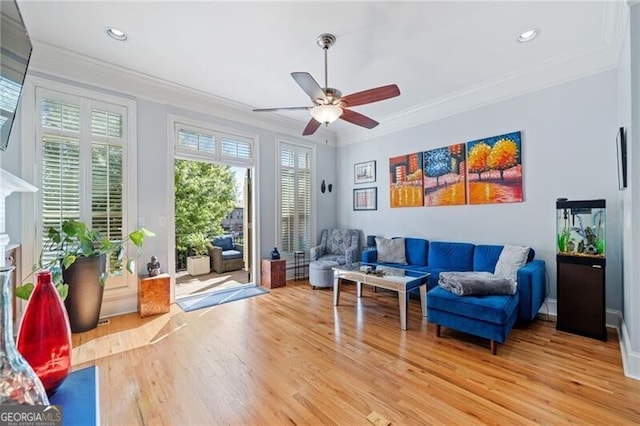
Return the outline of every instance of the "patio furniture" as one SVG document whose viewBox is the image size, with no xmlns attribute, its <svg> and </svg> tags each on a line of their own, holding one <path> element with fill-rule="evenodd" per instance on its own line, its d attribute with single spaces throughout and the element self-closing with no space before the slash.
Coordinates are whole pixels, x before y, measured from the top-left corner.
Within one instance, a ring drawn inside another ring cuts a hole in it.
<svg viewBox="0 0 640 426">
<path fill-rule="evenodd" d="M 217 273 L 220 273 L 237 270 L 244 268 L 244 263 L 243 246 L 240 244 L 234 244 L 232 236 L 223 236 L 214 238 L 211 245 L 208 249 L 210 260 L 211 269 Z"/>
</svg>

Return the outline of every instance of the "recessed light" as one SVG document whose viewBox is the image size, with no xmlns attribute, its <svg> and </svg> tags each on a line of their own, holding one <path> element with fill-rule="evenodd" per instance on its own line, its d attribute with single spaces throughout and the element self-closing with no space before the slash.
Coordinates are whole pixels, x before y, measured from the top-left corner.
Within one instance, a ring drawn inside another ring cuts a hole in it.
<svg viewBox="0 0 640 426">
<path fill-rule="evenodd" d="M 541 31 L 540 29 L 533 29 L 526 31 L 519 35 L 517 39 L 518 43 L 523 43 L 528 42 L 534 39 L 538 36 L 540 35 Z"/>
<path fill-rule="evenodd" d="M 127 38 L 127 34 L 123 31 L 117 28 L 113 27 L 106 27 L 105 29 L 105 33 L 110 37 L 118 41 L 126 41 L 128 37 Z"/>
</svg>

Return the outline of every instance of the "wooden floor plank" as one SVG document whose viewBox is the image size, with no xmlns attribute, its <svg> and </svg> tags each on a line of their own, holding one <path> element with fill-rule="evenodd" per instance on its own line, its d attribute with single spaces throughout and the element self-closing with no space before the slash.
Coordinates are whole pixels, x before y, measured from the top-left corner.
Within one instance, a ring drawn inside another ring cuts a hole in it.
<svg viewBox="0 0 640 426">
<path fill-rule="evenodd" d="M 408 331 L 401 331 L 397 298 L 392 292 L 373 292 L 366 288 L 362 299 L 355 298 L 355 286 L 343 285 L 340 306 L 334 308 L 331 289 L 312 290 L 307 282 L 288 281 L 287 285 L 261 296 L 187 313 L 173 304 L 169 313 L 141 319 L 136 313 L 110 318 L 109 323 L 87 332 L 73 335 L 73 368 L 96 364 L 99 368 L 101 425 L 295 424 L 300 425 L 330 424 L 371 425 L 366 416 L 375 411 L 393 424 L 640 424 L 640 382 L 623 376 L 618 340 L 615 330 L 610 329 L 607 343 L 555 330 L 555 322 L 541 317 L 528 324 L 518 324 L 494 357 L 490 353 L 488 341 L 443 327 L 442 337 L 435 338 L 435 327 L 421 317 L 418 300 L 409 301 Z"/>
</svg>

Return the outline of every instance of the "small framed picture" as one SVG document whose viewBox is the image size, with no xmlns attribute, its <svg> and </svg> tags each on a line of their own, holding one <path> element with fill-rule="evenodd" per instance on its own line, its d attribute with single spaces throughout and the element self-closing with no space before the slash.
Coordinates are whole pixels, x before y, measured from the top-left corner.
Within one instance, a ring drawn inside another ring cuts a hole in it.
<svg viewBox="0 0 640 426">
<path fill-rule="evenodd" d="M 354 164 L 354 184 L 368 183 L 376 182 L 376 161 L 376 160 L 359 163 Z"/>
<path fill-rule="evenodd" d="M 367 188 L 359 188 L 353 190 L 353 211 L 364 210 L 377 210 L 377 187 L 371 187 Z"/>
<path fill-rule="evenodd" d="M 627 187 L 627 149 L 626 136 L 624 127 L 620 127 L 617 136 L 617 154 L 618 176 L 619 189 L 622 190 Z"/>
</svg>

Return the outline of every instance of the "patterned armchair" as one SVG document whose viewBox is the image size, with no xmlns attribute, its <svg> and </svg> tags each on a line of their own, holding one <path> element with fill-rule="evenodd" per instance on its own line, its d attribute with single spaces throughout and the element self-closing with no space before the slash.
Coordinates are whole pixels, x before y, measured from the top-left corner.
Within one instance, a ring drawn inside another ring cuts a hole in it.
<svg viewBox="0 0 640 426">
<path fill-rule="evenodd" d="M 310 261 L 316 261 L 323 260 L 334 261 L 340 264 L 352 263 L 358 261 L 360 233 L 358 230 L 350 229 L 331 229 L 329 230 L 323 230 L 321 236 L 320 245 L 310 248 Z"/>
<path fill-rule="evenodd" d="M 229 236 L 215 237 L 208 249 L 211 269 L 217 273 L 220 273 L 237 270 L 244 268 L 243 250 L 243 246 L 239 244 L 234 244 L 232 237 Z"/>
</svg>

